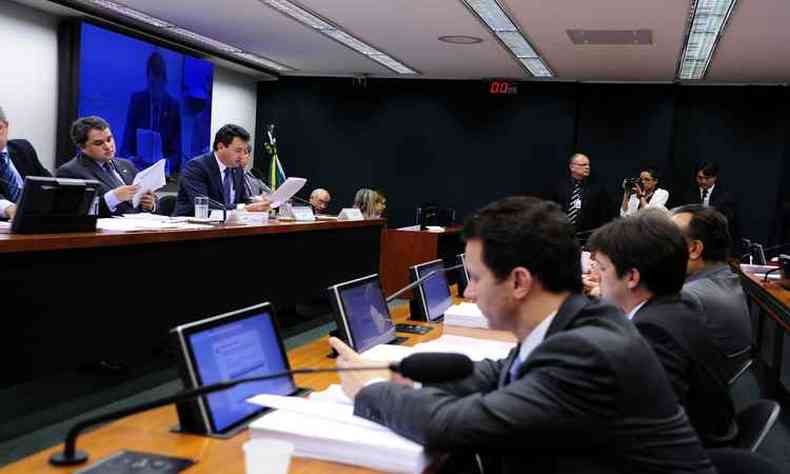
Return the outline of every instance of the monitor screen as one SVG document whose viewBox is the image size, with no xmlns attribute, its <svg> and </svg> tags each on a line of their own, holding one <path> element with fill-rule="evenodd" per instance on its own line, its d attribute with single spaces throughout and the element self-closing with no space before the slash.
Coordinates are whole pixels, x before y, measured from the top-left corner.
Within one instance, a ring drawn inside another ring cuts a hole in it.
<svg viewBox="0 0 790 474">
<path fill-rule="evenodd" d="M 225 381 L 276 373 L 289 370 L 287 359 L 277 333 L 270 309 L 268 305 L 257 312 L 241 319 L 233 319 L 226 323 L 191 332 L 186 336 L 199 385 L 206 385 Z M 291 395 L 297 390 L 292 377 L 284 377 L 266 381 L 242 384 L 228 390 L 206 395 L 209 415 L 215 432 L 222 432 L 261 411 L 263 407 L 245 402 L 250 398 L 261 393 L 281 395 Z"/>
<path fill-rule="evenodd" d="M 348 327 L 354 349 L 358 352 L 362 352 L 376 345 L 390 342 L 395 339 L 395 328 L 392 322 L 377 275 L 370 276 L 347 284 L 340 284 L 337 289 L 340 298 L 345 321 Z"/>
<path fill-rule="evenodd" d="M 433 321 L 439 320 L 443 317 L 444 313 L 452 304 L 452 299 L 447 278 L 443 261 L 441 259 L 429 262 L 415 266 L 418 278 L 422 278 L 433 272 L 437 272 L 420 284 L 420 296 L 423 300 L 428 320 Z"/>
<path fill-rule="evenodd" d="M 209 151 L 211 143 L 210 129 L 214 66 L 211 62 L 146 41 L 83 22 L 80 31 L 78 105 L 78 116 L 98 115 L 108 121 L 116 143 L 116 156 L 129 159 L 141 170 L 162 159 L 166 159 L 166 173 L 170 175 L 178 172 L 187 160 Z"/>
</svg>

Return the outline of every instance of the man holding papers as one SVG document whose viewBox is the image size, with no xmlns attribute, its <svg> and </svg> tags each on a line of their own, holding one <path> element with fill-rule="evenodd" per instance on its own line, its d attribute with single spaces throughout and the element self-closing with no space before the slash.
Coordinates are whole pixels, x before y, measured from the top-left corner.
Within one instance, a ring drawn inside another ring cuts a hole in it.
<svg viewBox="0 0 790 474">
<path fill-rule="evenodd" d="M 366 372 L 342 372 L 343 391 L 354 399 L 354 413 L 386 426 L 430 450 L 449 453 L 443 472 L 534 473 L 711 473 L 716 472 L 677 401 L 657 357 L 628 320 L 613 306 L 594 302 L 581 295 L 580 248 L 568 218 L 558 205 L 525 196 L 497 201 L 474 214 L 465 222 L 466 259 L 471 279 L 464 295 L 477 303 L 492 329 L 510 330 L 521 343 L 504 359 L 476 362 L 473 376 L 461 380 L 415 389 L 403 380 L 388 382 Z M 338 367 L 361 366 L 365 361 L 334 337 L 329 341 L 339 353 Z"/>
<path fill-rule="evenodd" d="M 176 216 L 194 216 L 194 201 L 196 196 L 205 196 L 217 203 L 222 203 L 228 209 L 235 209 L 237 204 L 247 203 L 251 197 L 244 182 L 244 170 L 241 165 L 242 158 L 248 151 L 250 136 L 245 129 L 237 125 L 226 124 L 216 133 L 213 145 L 213 152 L 193 158 L 184 166 L 179 182 L 179 187 L 175 212 Z M 268 211 L 270 207 L 269 199 L 264 198 L 246 206 L 246 211 Z M 216 208 L 216 204 L 210 204 L 211 208 Z"/>
<path fill-rule="evenodd" d="M 98 194 L 100 198 L 99 217 L 155 210 L 157 198 L 151 190 L 140 195 L 138 207 L 131 204 L 140 187 L 133 183 L 138 170 L 130 161 L 115 157 L 116 145 L 109 124 L 99 116 L 82 117 L 75 121 L 71 129 L 71 138 L 80 151 L 76 157 L 61 166 L 56 173 L 56 177 L 98 180 L 101 184 Z"/>
</svg>

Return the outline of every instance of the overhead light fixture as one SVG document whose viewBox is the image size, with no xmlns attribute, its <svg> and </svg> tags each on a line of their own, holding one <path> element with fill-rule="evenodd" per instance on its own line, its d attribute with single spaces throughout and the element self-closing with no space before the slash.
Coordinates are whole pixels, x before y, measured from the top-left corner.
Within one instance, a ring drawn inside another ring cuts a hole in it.
<svg viewBox="0 0 790 474">
<path fill-rule="evenodd" d="M 678 78 L 684 80 L 696 80 L 704 77 L 708 69 L 716 47 L 728 20 L 736 4 L 736 0 L 696 0 L 693 6 L 693 11 L 689 23 L 689 29 L 678 69 Z"/>
<path fill-rule="evenodd" d="M 180 27 L 177 27 L 167 30 L 176 35 L 218 50 L 229 53 L 242 53 L 241 49 L 211 38 Z"/>
<path fill-rule="evenodd" d="M 82 0 L 81 3 L 94 6 L 103 9 L 111 11 L 115 13 L 158 28 L 171 28 L 176 26 L 171 23 L 131 8 L 124 5 L 107 0 Z"/>
<path fill-rule="evenodd" d="M 418 72 L 389 55 L 357 38 L 330 21 L 289 0 L 257 0 L 260 2 L 297 21 L 313 29 L 376 62 L 399 74 L 418 74 Z"/>
<path fill-rule="evenodd" d="M 289 66 L 284 65 L 252 53 L 244 52 L 240 53 L 235 53 L 234 56 L 241 59 L 266 67 L 282 72 L 295 70 Z"/>
<path fill-rule="evenodd" d="M 461 0 L 493 33 L 519 63 L 534 77 L 547 78 L 555 77 L 550 68 L 535 50 L 510 16 L 497 0 Z"/>
</svg>

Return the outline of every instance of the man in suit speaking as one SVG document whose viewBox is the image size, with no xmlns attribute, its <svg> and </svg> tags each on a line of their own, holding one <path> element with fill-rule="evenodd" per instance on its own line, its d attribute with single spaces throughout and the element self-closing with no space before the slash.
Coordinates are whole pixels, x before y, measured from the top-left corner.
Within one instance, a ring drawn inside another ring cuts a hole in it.
<svg viewBox="0 0 790 474">
<path fill-rule="evenodd" d="M 198 196 L 205 196 L 228 209 L 235 209 L 238 204 L 248 203 L 251 197 L 244 181 L 244 170 L 241 165 L 243 157 L 248 151 L 250 135 L 243 127 L 232 124 L 226 124 L 216 133 L 213 145 L 213 152 L 191 159 L 184 167 L 179 180 L 179 187 L 175 211 L 176 216 L 194 216 L 194 199 Z M 269 211 L 270 203 L 265 197 L 261 200 L 245 206 L 246 211 Z M 210 207 L 216 208 L 217 204 L 211 203 Z"/>
<path fill-rule="evenodd" d="M 71 137 L 73 142 L 80 150 L 77 156 L 61 166 L 56 173 L 56 177 L 96 180 L 100 182 L 98 193 L 99 197 L 99 217 L 105 217 L 143 211 L 153 211 L 156 206 L 156 195 L 151 192 L 143 194 L 138 208 L 133 208 L 132 199 L 140 187 L 132 184 L 139 170 L 129 161 L 115 156 L 116 147 L 113 135 L 109 125 L 102 117 L 90 116 L 77 119 L 71 127 Z"/>
<path fill-rule="evenodd" d="M 677 400 L 655 354 L 624 315 L 613 306 L 596 303 L 581 295 L 580 247 L 568 218 L 558 205 L 529 197 L 510 197 L 494 203 L 473 214 L 465 223 L 466 257 L 470 280 L 464 296 L 475 301 L 493 329 L 510 331 L 520 343 L 504 360 L 476 362 L 473 374 L 464 379 L 416 389 L 401 379 L 391 383 L 368 372 L 341 372 L 344 392 L 354 399 L 354 413 L 384 425 L 431 450 L 450 452 L 444 472 L 476 472 L 478 465 L 486 473 L 678 473 L 713 473 L 713 468 Z M 339 353 L 338 367 L 365 365 L 365 361 L 335 337 L 329 341 Z"/>
</svg>

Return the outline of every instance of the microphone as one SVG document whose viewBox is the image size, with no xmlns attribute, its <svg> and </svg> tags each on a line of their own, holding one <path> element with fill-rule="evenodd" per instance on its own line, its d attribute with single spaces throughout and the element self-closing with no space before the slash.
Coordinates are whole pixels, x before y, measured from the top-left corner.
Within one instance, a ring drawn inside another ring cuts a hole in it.
<svg viewBox="0 0 790 474">
<path fill-rule="evenodd" d="M 386 303 L 389 303 L 402 294 L 407 291 L 419 285 L 419 284 L 437 274 L 446 272 L 458 269 L 464 267 L 464 264 L 458 264 L 453 266 L 444 268 L 430 272 L 422 277 L 417 279 L 406 286 L 398 290 L 390 296 L 385 299 Z"/>
<path fill-rule="evenodd" d="M 407 356 L 399 362 L 382 365 L 348 368 L 306 368 L 280 372 L 263 376 L 245 378 L 216 383 L 181 392 L 177 394 L 114 411 L 79 421 L 69 429 L 64 442 L 63 450 L 52 455 L 49 461 L 53 466 L 71 466 L 85 463 L 90 455 L 84 451 L 76 449 L 76 441 L 81 431 L 88 427 L 167 405 L 188 400 L 197 397 L 229 389 L 238 385 L 274 379 L 299 374 L 327 373 L 357 371 L 390 370 L 412 380 L 423 383 L 434 383 L 466 377 L 473 372 L 473 362 L 466 356 L 461 354 L 443 353 L 418 353 Z"/>
</svg>

